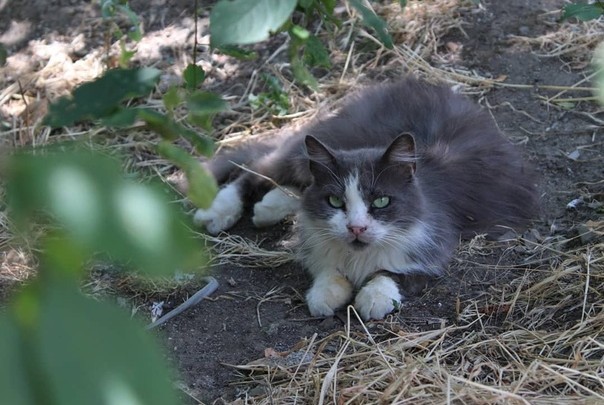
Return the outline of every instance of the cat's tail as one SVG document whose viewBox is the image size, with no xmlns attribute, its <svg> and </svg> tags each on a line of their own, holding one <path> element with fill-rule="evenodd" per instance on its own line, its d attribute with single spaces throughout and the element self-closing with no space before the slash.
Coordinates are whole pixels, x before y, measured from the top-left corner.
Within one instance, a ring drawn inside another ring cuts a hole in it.
<svg viewBox="0 0 604 405">
<path fill-rule="evenodd" d="M 233 142 L 224 143 L 211 158 L 200 158 L 200 163 L 215 179 L 219 185 L 225 184 L 238 176 L 241 172 L 243 167 L 248 167 L 276 149 L 278 145 L 277 139 L 281 137 L 270 134 L 251 137 Z M 186 194 L 189 186 L 185 175 L 180 169 L 168 177 L 168 182 L 174 186 L 181 193 Z"/>
</svg>

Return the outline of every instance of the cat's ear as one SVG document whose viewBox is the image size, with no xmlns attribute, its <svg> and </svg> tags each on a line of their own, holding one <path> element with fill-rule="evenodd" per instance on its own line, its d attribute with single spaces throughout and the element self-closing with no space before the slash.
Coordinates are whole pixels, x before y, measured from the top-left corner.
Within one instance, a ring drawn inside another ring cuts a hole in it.
<svg viewBox="0 0 604 405">
<path fill-rule="evenodd" d="M 409 133 L 403 133 L 394 139 L 383 155 L 382 160 L 385 163 L 389 165 L 408 165 L 412 170 L 412 175 L 415 171 L 416 167 L 416 162 L 415 141 L 413 135 Z"/>
<path fill-rule="evenodd" d="M 305 138 L 305 144 L 311 172 L 314 176 L 319 171 L 323 169 L 333 167 L 335 163 L 335 158 L 328 148 L 313 136 L 307 135 Z"/>
</svg>

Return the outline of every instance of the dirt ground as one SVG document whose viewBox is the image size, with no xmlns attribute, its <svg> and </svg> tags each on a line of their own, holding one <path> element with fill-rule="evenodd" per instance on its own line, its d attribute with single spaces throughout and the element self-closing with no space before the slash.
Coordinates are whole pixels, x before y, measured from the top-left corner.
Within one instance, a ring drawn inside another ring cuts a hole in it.
<svg viewBox="0 0 604 405">
<path fill-rule="evenodd" d="M 548 239 L 576 236 L 588 221 L 602 220 L 602 214 L 588 202 L 604 192 L 604 144 L 600 108 L 591 101 L 574 100 L 591 94 L 579 91 L 568 91 L 561 97 L 573 99 L 562 106 L 545 102 L 543 96 L 554 96 L 558 91 L 545 86 L 573 86 L 589 74 L 589 65 L 579 55 L 539 56 L 548 50 L 528 45 L 522 38 L 538 38 L 559 28 L 559 10 L 565 1 L 531 0 L 481 1 L 481 6 L 465 6 L 459 12 L 463 30 L 453 29 L 439 39 L 436 54 L 456 50 L 446 63 L 450 66 L 517 86 L 496 86 L 484 91 L 471 91 L 470 96 L 490 111 L 501 129 L 515 142 L 523 146 L 527 160 L 533 163 L 539 173 L 542 196 L 542 213 L 524 237 L 493 243 L 479 239 L 463 243 L 447 274 L 404 304 L 400 311 L 388 320 L 404 330 L 424 330 L 457 323 L 460 308 L 482 299 L 493 285 L 504 286 L 528 268 L 540 271 L 530 244 Z M 260 384 L 245 384 L 233 365 L 244 365 L 256 360 L 270 358 L 270 353 L 290 350 L 300 341 L 313 338 L 319 339 L 345 327 L 348 323 L 345 310 L 330 319 L 311 319 L 306 309 L 303 296 L 310 283 L 309 277 L 296 265 L 288 264 L 275 268 L 254 268 L 225 264 L 210 269 L 221 285 L 210 298 L 166 324 L 156 332 L 179 371 L 179 385 L 193 402 L 211 403 L 219 399 L 226 402 L 265 393 Z M 94 63 L 75 66 L 92 52 L 102 52 L 104 38 L 97 7 L 84 0 L 42 0 L 26 2 L 0 0 L 0 42 L 7 44 L 12 60 L 1 78 L 0 90 L 14 82 L 17 76 L 39 70 L 51 56 L 35 56 L 34 51 L 57 40 L 66 46 L 75 70 L 96 67 Z M 144 19 L 148 41 L 142 42 L 137 57 L 175 75 L 191 48 L 192 1 L 131 1 L 132 8 Z M 231 58 L 210 55 L 203 46 L 200 59 L 209 72 L 208 87 L 228 96 L 231 104 L 237 104 L 255 71 L 276 69 L 261 63 L 284 41 L 281 37 L 271 41 L 268 47 L 258 46 L 261 56 L 258 61 L 239 64 Z M 265 249 L 280 249 L 280 241 L 288 237 L 288 223 L 266 230 L 254 230 L 248 217 L 243 219 L 232 232 L 260 242 Z M 386 66 L 363 70 L 360 82 L 367 83 L 404 74 L 406 68 L 384 58 Z M 250 114 L 244 110 L 220 120 L 217 126 L 229 127 L 235 118 Z M 49 97 L 62 93 L 66 89 L 60 83 L 46 89 Z M 17 110 L 10 102 L 3 102 L 3 115 L 7 118 Z M 185 294 L 181 293 L 168 297 L 169 307 L 180 303 Z M 207 42 L 207 26 L 202 19 L 200 43 Z M 584 203 L 570 210 L 566 205 L 582 196 Z M 11 282 L 0 278 L 0 291 L 6 292 Z M 381 322 L 368 323 L 369 330 L 380 328 Z M 286 124 L 288 120 L 271 120 L 276 127 Z M 327 72 L 320 82 L 334 79 Z M 308 95 L 311 104 L 322 98 Z M 278 56 L 272 64 L 284 63 Z M 579 86 L 591 86 L 590 79 Z M 590 243 L 594 240 L 580 240 L 576 243 Z"/>
</svg>

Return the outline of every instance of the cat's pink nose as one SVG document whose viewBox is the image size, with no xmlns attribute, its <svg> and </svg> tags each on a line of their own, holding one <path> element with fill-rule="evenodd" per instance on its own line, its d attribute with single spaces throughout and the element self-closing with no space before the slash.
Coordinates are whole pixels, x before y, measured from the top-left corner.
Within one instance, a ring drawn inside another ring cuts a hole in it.
<svg viewBox="0 0 604 405">
<path fill-rule="evenodd" d="M 367 230 L 367 227 L 353 226 L 349 226 L 351 225 L 347 226 L 348 230 L 354 235 L 358 237 L 360 235 Z"/>
</svg>

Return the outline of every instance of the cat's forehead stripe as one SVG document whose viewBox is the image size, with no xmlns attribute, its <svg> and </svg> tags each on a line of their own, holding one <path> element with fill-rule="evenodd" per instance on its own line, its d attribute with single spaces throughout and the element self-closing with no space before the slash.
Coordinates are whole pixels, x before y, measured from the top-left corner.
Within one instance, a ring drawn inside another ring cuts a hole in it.
<svg viewBox="0 0 604 405">
<path fill-rule="evenodd" d="M 346 179 L 345 186 L 345 198 L 348 216 L 351 222 L 365 222 L 366 220 L 367 207 L 364 200 L 360 189 L 358 173 L 354 173 Z"/>
</svg>

